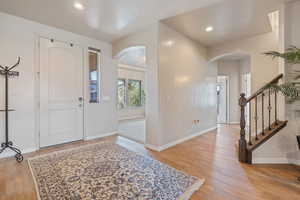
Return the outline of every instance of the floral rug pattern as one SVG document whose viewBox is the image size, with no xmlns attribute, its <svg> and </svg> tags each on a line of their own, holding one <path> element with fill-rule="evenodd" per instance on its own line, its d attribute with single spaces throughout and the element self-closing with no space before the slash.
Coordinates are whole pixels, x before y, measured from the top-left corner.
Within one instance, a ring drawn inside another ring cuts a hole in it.
<svg viewBox="0 0 300 200">
<path fill-rule="evenodd" d="M 29 159 L 30 168 L 33 175 L 40 199 L 43 200 L 169 200 L 188 199 L 195 191 L 199 189 L 203 182 L 203 180 L 190 176 L 183 173 L 149 157 L 138 154 L 116 144 L 110 143 L 99 143 L 101 144 L 90 145 L 64 151 L 49 154 Z"/>
</svg>

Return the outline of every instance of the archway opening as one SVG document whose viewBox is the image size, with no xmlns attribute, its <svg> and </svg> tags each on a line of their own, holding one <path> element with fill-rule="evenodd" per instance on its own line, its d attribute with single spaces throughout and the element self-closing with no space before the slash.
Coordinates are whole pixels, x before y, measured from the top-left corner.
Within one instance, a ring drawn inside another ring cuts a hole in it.
<svg viewBox="0 0 300 200">
<path fill-rule="evenodd" d="M 244 52 L 234 52 L 219 56 L 211 60 L 217 67 L 217 105 L 217 120 L 218 124 L 239 124 L 240 118 L 239 98 L 241 93 L 245 93 L 248 98 L 251 94 L 251 55 Z M 246 110 L 246 118 L 250 117 L 248 107 Z"/>
<path fill-rule="evenodd" d="M 147 68 L 146 59 L 146 46 L 133 46 L 124 49 L 119 52 L 115 57 L 118 61 L 118 69 L 117 92 L 118 125 L 118 130 L 120 135 L 122 136 L 138 142 L 145 143 L 145 130 L 146 108 L 146 72 Z"/>
</svg>

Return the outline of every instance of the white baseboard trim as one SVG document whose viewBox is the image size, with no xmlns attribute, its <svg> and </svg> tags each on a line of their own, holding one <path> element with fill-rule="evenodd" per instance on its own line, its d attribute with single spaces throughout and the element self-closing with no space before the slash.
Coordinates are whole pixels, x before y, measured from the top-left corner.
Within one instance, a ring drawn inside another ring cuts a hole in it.
<svg viewBox="0 0 300 200">
<path fill-rule="evenodd" d="M 211 131 L 217 129 L 217 126 L 210 128 L 202 131 L 198 133 L 193 134 L 184 138 L 169 143 L 161 146 L 156 146 L 149 144 L 145 144 L 145 148 L 146 147 L 152 150 L 160 152 L 177 145 L 181 143 L 185 142 L 194 138 L 198 136 L 202 135 Z"/>
<path fill-rule="evenodd" d="M 294 159 L 289 159 L 289 163 L 292 164 L 300 166 L 300 160 Z"/>
<path fill-rule="evenodd" d="M 141 120 L 145 120 L 146 119 L 145 116 L 139 115 L 141 116 L 136 116 L 126 117 L 118 119 L 118 122 L 131 121 Z"/>
<path fill-rule="evenodd" d="M 288 159 L 285 157 L 270 157 L 268 158 L 253 158 L 253 159 L 252 163 L 255 164 L 290 164 L 289 159 Z"/>
<path fill-rule="evenodd" d="M 4 158 L 11 157 L 15 156 L 16 153 L 8 149 L 7 149 L 2 153 L 0 154 L 0 158 Z M 37 149 L 35 148 L 28 148 L 30 149 L 21 150 L 22 154 L 31 153 L 37 151 Z"/>
<path fill-rule="evenodd" d="M 145 144 L 144 146 L 149 149 L 159 152 L 163 151 L 162 150 L 161 148 L 154 145 L 149 144 Z"/>
<path fill-rule="evenodd" d="M 240 122 L 229 122 L 229 124 L 236 125 L 240 124 Z"/>
<path fill-rule="evenodd" d="M 116 135 L 119 133 L 116 131 L 115 132 L 107 133 L 99 135 L 93 136 L 89 136 L 85 137 L 85 139 L 83 140 L 87 141 L 91 140 L 98 139 L 105 137 Z"/>
</svg>

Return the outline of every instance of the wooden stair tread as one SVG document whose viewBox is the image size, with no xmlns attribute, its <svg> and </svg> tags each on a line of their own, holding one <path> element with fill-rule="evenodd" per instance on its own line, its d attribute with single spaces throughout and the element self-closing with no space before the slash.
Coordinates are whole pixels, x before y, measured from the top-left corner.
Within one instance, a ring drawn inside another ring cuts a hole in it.
<svg viewBox="0 0 300 200">
<path fill-rule="evenodd" d="M 261 145 L 267 141 L 282 129 L 287 125 L 287 121 L 277 121 L 277 125 L 275 122 L 271 125 L 271 130 L 268 128 L 267 127 L 264 131 L 264 136 L 261 132 L 258 136 L 258 140 L 255 140 L 255 136 L 252 140 L 252 145 L 247 144 L 247 149 L 252 152 L 253 151 Z"/>
</svg>

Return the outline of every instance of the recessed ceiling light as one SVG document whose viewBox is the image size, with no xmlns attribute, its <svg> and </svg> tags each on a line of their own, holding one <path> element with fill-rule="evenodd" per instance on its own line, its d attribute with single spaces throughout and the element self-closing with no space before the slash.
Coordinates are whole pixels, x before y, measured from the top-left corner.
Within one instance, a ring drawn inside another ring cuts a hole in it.
<svg viewBox="0 0 300 200">
<path fill-rule="evenodd" d="M 75 8 L 79 10 L 83 10 L 84 8 L 84 7 L 81 3 L 77 2 L 75 2 L 74 5 Z"/>
<path fill-rule="evenodd" d="M 207 26 L 209 27 L 206 27 L 205 31 L 206 29 L 206 32 L 210 32 L 214 30 L 215 29 L 211 26 Z"/>
<path fill-rule="evenodd" d="M 166 41 L 163 43 L 164 45 L 169 47 L 173 46 L 175 42 L 173 40 L 170 40 Z"/>
</svg>

